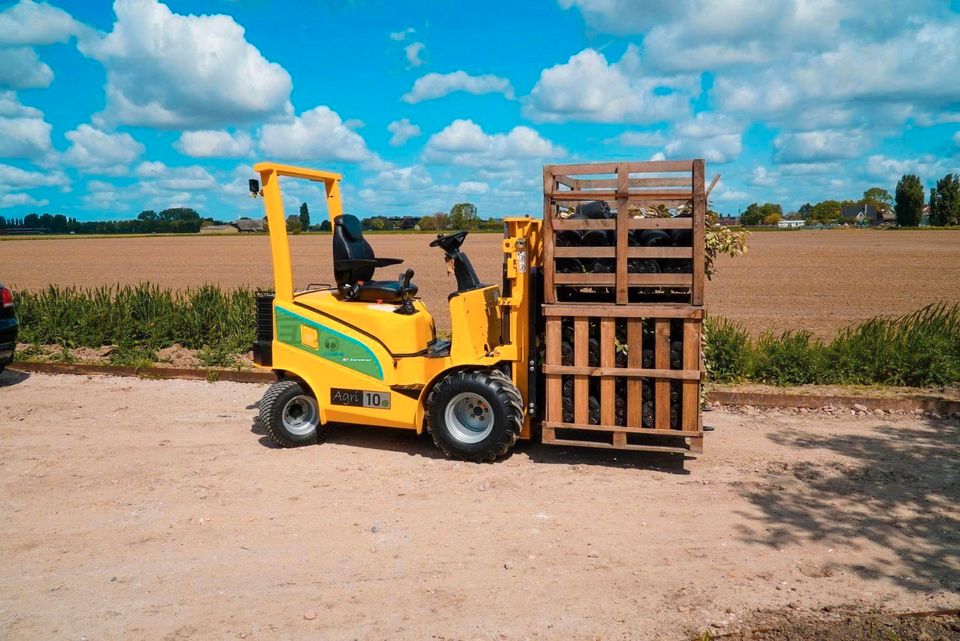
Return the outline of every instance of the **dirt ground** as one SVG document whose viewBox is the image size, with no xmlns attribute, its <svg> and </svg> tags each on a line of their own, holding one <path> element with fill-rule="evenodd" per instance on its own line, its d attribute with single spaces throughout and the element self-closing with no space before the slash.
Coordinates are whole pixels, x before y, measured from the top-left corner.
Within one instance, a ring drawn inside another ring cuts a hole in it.
<svg viewBox="0 0 960 641">
<path fill-rule="evenodd" d="M 261 385 L 6 373 L 0 383 L 0 639 L 680 639 L 735 631 L 775 612 L 827 620 L 840 608 L 899 612 L 960 607 L 960 428 L 957 423 L 910 417 L 838 417 L 718 410 L 705 414 L 707 452 L 696 459 L 520 445 L 510 458 L 488 466 L 442 460 L 428 439 L 401 431 L 351 427 L 335 429 L 326 444 L 291 450 L 273 449 L 254 421 Z"/>
<path fill-rule="evenodd" d="M 960 301 L 960 231 L 885 231 L 849 230 L 845 231 L 801 231 L 785 233 L 753 233 L 747 256 L 720 259 L 720 274 L 706 286 L 708 311 L 739 321 L 754 333 L 770 330 L 807 329 L 823 337 L 830 337 L 841 327 L 880 314 L 903 314 L 933 301 Z M 261 236 L 194 236 L 142 238 L 83 238 L 0 241 L 0 280 L 16 288 L 37 289 L 49 285 L 94 285 L 148 281 L 172 288 L 214 283 L 229 287 L 240 285 L 271 287 L 272 271 L 268 238 Z M 427 247 L 431 234 L 399 235 L 377 234 L 369 237 L 378 255 L 405 258 L 404 267 L 412 267 L 417 275 L 414 280 L 441 328 L 450 328 L 446 296 L 457 287 L 453 276 L 446 273 L 441 251 Z M 299 286 L 332 281 L 330 236 L 291 236 L 295 281 Z M 500 236 L 496 234 L 471 234 L 464 247 L 484 282 L 499 283 L 501 278 Z M 377 277 L 393 279 L 402 268 L 383 269 Z"/>
</svg>

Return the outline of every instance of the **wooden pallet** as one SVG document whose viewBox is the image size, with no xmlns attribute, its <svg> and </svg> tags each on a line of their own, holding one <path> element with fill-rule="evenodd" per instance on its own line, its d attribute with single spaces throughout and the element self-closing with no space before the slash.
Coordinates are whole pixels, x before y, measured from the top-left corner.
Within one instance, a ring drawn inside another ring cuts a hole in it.
<svg viewBox="0 0 960 641">
<path fill-rule="evenodd" d="M 703 435 L 700 410 L 702 307 L 665 303 L 622 306 L 614 304 L 556 304 L 543 306 L 546 326 L 546 415 L 542 427 L 542 443 L 679 453 L 702 451 Z"/>
<path fill-rule="evenodd" d="M 631 291 L 650 299 L 678 300 L 694 305 L 703 305 L 706 195 L 704 184 L 704 160 L 623 162 L 570 165 L 548 165 L 544 167 L 544 268 L 545 302 L 555 303 L 563 299 L 563 293 L 578 292 L 586 288 L 596 299 L 624 305 L 630 301 Z M 630 230 L 656 230 L 690 229 L 692 236 L 691 247 L 651 247 L 629 246 Z M 576 247 L 557 246 L 557 232 L 607 230 L 614 232 L 615 241 L 608 246 Z M 628 266 L 630 259 L 684 259 L 690 261 L 690 269 L 684 273 L 630 273 Z M 612 259 L 615 264 L 611 273 L 561 273 L 557 268 L 557 259 Z M 566 219 L 560 214 L 570 212 L 579 203 L 606 201 L 616 216 L 608 219 Z M 691 215 L 680 217 L 634 217 L 639 207 L 654 208 L 661 205 L 668 208 L 688 206 Z"/>
</svg>

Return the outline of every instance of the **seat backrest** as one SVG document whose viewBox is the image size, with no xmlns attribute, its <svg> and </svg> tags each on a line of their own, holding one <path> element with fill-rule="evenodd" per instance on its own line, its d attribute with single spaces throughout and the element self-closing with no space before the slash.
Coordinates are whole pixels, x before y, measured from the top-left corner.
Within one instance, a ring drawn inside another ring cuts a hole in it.
<svg viewBox="0 0 960 641">
<path fill-rule="evenodd" d="M 333 234 L 333 255 L 335 279 L 339 287 L 345 284 L 351 284 L 372 279 L 374 271 L 374 266 L 353 269 L 338 268 L 338 261 L 345 259 L 374 259 L 375 255 L 373 249 L 363 237 L 361 223 L 357 217 L 349 214 L 342 214 L 335 219 Z"/>
</svg>

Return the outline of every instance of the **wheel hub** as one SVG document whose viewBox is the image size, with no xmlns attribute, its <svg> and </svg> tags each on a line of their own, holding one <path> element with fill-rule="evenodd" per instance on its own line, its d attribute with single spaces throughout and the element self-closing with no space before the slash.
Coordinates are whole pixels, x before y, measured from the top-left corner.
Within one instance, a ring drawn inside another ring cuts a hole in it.
<svg viewBox="0 0 960 641">
<path fill-rule="evenodd" d="M 447 404 L 445 415 L 445 421 L 451 435 L 459 441 L 466 443 L 476 443 L 481 441 L 489 435 L 493 429 L 494 419 L 491 405 L 481 395 L 470 392 L 465 392 L 457 395 Z"/>
<path fill-rule="evenodd" d="M 319 412 L 316 400 L 310 396 L 304 395 L 299 395 L 292 398 L 285 404 L 282 415 L 283 427 L 293 434 L 300 436 L 308 434 L 317 428 L 319 424 Z"/>
</svg>

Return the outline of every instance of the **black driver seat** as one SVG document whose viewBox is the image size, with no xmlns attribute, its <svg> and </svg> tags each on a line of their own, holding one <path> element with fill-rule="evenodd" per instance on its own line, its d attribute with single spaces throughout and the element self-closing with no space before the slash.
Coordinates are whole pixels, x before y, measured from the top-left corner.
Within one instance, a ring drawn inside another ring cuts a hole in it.
<svg viewBox="0 0 960 641">
<path fill-rule="evenodd" d="M 404 273 L 397 281 L 384 281 L 372 280 L 375 268 L 401 264 L 404 260 L 391 258 L 376 258 L 373 249 L 363 237 L 361 224 L 358 218 L 352 215 L 341 215 L 335 219 L 333 234 L 333 250 L 334 272 L 338 290 L 345 300 L 364 302 L 401 303 L 405 294 L 409 297 L 415 296 L 419 289 L 412 283 L 403 285 Z M 408 270 L 411 276 L 413 270 Z"/>
</svg>

